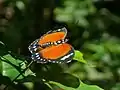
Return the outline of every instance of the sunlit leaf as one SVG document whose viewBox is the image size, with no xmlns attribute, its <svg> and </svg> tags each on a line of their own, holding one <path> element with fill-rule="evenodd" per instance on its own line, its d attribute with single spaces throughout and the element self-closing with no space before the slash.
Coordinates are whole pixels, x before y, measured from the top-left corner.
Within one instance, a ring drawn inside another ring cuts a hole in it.
<svg viewBox="0 0 120 90">
<path fill-rule="evenodd" d="M 103 89 L 95 85 L 91 85 L 83 84 L 85 83 L 81 82 L 78 88 L 74 88 L 65 86 L 57 82 L 50 81 L 49 83 L 55 85 L 56 85 L 62 89 L 65 90 L 103 90 Z"/>
<path fill-rule="evenodd" d="M 79 86 L 77 89 L 78 90 L 103 90 L 103 89 L 95 85 L 88 85 L 81 82 L 80 88 Z"/>
<path fill-rule="evenodd" d="M 1 72 L 0 72 L 3 76 L 7 76 L 12 80 L 19 74 L 20 74 L 21 71 L 26 68 L 25 64 L 26 66 L 25 62 L 24 62 L 21 60 L 13 58 L 10 54 L 6 54 L 8 55 L 1 56 L 0 59 Z M 23 74 L 23 75 L 27 75 L 32 73 L 31 70 L 27 70 L 28 73 L 27 74 Z M 24 76 L 20 76 L 19 79 L 22 79 L 23 77 Z"/>
<path fill-rule="evenodd" d="M 25 82 L 23 83 L 29 90 L 33 90 L 34 84 L 31 82 Z"/>
<path fill-rule="evenodd" d="M 0 41 L 0 45 L 6 45 L 1 41 Z"/>
<path fill-rule="evenodd" d="M 16 4 L 16 6 L 19 7 L 17 8 L 21 10 L 25 9 L 25 5 L 22 1 L 17 1 Z"/>
<path fill-rule="evenodd" d="M 80 51 L 76 50 L 75 49 L 75 53 L 74 60 L 78 60 L 76 61 L 84 63 L 86 64 L 87 62 L 88 61 L 84 60 L 83 55 Z"/>
</svg>

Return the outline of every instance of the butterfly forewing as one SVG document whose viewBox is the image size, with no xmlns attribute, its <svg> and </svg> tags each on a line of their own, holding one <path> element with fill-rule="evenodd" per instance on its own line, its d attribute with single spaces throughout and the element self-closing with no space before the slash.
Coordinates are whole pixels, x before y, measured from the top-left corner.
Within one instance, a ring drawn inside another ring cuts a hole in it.
<svg viewBox="0 0 120 90">
<path fill-rule="evenodd" d="M 48 32 L 38 39 L 37 39 L 33 42 L 31 43 L 29 47 L 28 47 L 30 52 L 33 53 L 37 51 L 37 49 L 41 47 L 42 48 L 40 49 L 45 48 L 51 45 L 56 45 L 67 42 L 68 40 L 69 39 L 65 39 L 67 32 L 66 28 L 64 28 L 60 29 L 51 31 Z"/>
<path fill-rule="evenodd" d="M 61 41 L 62 42 L 63 40 L 63 43 L 66 36 L 67 32 L 66 28 L 61 28 L 63 29 L 60 29 L 49 32 L 41 37 L 38 42 L 38 44 L 42 46 L 43 45 L 47 43 L 50 44 L 54 44 L 54 42 Z"/>
</svg>

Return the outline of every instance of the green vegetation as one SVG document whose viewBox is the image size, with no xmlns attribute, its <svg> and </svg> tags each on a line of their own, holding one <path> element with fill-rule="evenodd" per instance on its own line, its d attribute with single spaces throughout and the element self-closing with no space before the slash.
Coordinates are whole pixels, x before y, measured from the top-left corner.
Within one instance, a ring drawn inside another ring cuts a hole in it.
<svg viewBox="0 0 120 90">
<path fill-rule="evenodd" d="M 94 0 L 43 0 L 45 1 L 37 0 L 1 0 L 0 3 L 0 90 L 7 86 L 7 90 L 68 90 L 119 90 L 120 88 L 120 46 L 119 32 L 120 26 L 120 18 L 119 9 L 117 10 L 115 6 L 119 8 L 120 6 L 116 0 L 111 0 L 111 3 L 107 2 L 108 1 Z M 51 64 L 53 63 L 46 64 L 34 63 L 30 64 L 31 60 L 30 57 L 31 55 L 28 49 L 29 44 L 49 30 L 63 27 L 64 25 L 68 30 L 69 43 L 75 48 L 75 55 L 71 63 L 65 64 Z M 21 74 L 17 79 L 16 76 L 20 74 Z M 108 7 L 111 6 L 112 10 Z M 14 82 L 12 81 L 16 78 Z"/>
</svg>

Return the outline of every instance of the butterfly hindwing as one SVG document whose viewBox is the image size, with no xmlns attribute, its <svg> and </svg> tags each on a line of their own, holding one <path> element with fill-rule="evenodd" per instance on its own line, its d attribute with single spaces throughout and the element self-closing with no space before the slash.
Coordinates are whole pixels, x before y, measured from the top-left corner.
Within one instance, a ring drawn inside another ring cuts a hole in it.
<svg viewBox="0 0 120 90">
<path fill-rule="evenodd" d="M 71 61 L 74 55 L 74 50 L 72 46 L 66 43 L 64 44 L 62 44 L 55 46 L 48 47 L 40 51 L 32 56 L 33 59 L 37 61 L 38 62 L 43 63 L 47 62 L 46 63 L 48 62 L 55 63 L 67 63 Z"/>
<path fill-rule="evenodd" d="M 35 61 L 37 61 L 37 63 L 47 63 L 48 61 L 41 57 L 39 53 L 33 53 L 31 56 L 31 58 Z"/>
</svg>

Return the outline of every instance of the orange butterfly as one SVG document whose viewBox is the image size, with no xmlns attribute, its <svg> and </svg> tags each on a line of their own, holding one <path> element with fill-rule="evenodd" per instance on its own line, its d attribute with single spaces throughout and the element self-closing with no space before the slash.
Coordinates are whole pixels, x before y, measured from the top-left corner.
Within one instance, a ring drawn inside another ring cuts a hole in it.
<svg viewBox="0 0 120 90">
<path fill-rule="evenodd" d="M 74 51 L 73 47 L 69 44 L 65 43 L 69 40 L 67 38 L 66 40 L 67 30 L 66 28 L 62 28 L 57 30 L 51 31 L 48 32 L 38 39 L 37 39 L 32 43 L 30 45 L 28 48 L 29 48 L 29 50 L 32 54 L 31 58 L 35 61 L 37 61 L 39 63 L 45 63 L 49 62 L 56 63 L 67 63 L 71 61 L 74 55 Z"/>
</svg>

